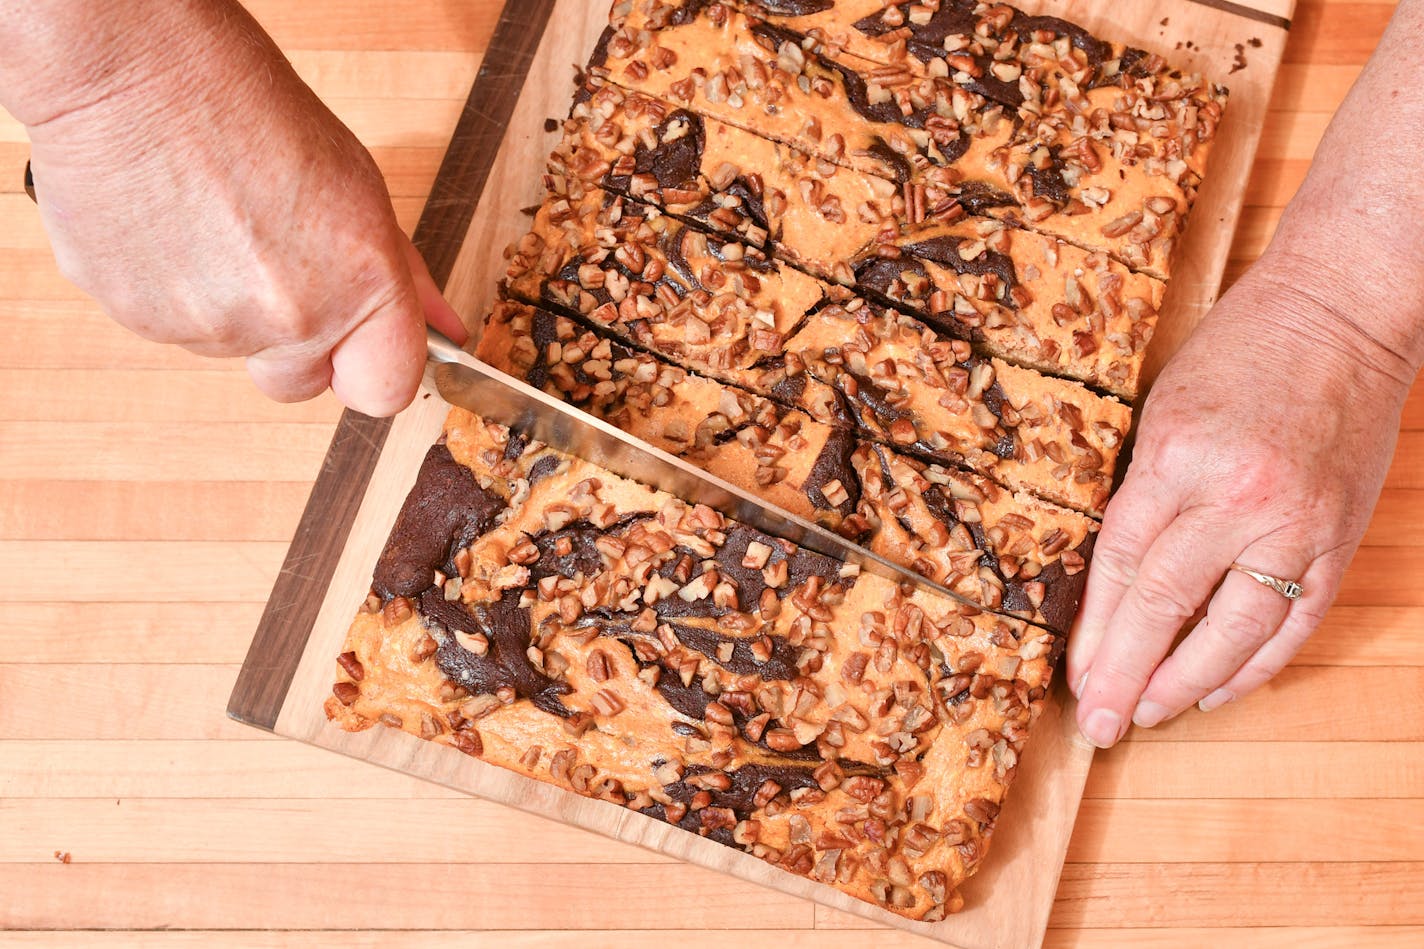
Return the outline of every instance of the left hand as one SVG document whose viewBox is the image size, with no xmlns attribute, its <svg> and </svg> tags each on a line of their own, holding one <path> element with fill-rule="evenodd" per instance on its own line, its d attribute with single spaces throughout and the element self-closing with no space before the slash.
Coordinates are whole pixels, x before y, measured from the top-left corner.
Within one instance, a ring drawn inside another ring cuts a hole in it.
<svg viewBox="0 0 1424 949">
<path fill-rule="evenodd" d="M 1083 735 L 1100 748 L 1116 744 L 1131 722 L 1149 728 L 1197 704 L 1209 711 L 1262 685 L 1286 665 L 1323 618 L 1367 525 L 1392 456 L 1409 379 L 1397 360 L 1355 326 L 1297 288 L 1310 284 L 1288 263 L 1267 260 L 1247 274 L 1211 312 L 1158 378 L 1143 411 L 1131 466 L 1107 513 L 1095 549 L 1082 609 L 1068 648 L 1068 683 L 1080 700 L 1077 715 Z M 1303 585 L 1304 595 L 1294 602 L 1230 567 L 1235 562 Z M 1205 606 L 1205 618 L 1173 649 L 1178 632 Z"/>
</svg>

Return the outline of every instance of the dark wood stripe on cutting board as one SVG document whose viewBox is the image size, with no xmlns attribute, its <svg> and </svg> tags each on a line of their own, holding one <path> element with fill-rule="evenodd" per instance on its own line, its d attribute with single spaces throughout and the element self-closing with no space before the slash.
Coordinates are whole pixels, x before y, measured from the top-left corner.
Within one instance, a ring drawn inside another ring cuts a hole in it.
<svg viewBox="0 0 1424 949">
<path fill-rule="evenodd" d="M 1215 9 L 1282 29 L 1288 31 L 1291 25 L 1291 19 L 1284 17 L 1227 0 L 1187 0 L 1189 2 Z"/>
<path fill-rule="evenodd" d="M 233 690 L 227 709 L 230 718 L 271 731 L 274 727 L 392 423 L 348 411 L 341 418 Z M 427 201 L 413 239 L 442 289 L 450 276 L 556 0 L 509 0 L 505 5 Z"/>
<path fill-rule="evenodd" d="M 556 0 L 507 0 L 467 103 L 454 132 L 413 238 L 437 283 L 443 288 L 453 269 L 540 42 Z"/>
</svg>

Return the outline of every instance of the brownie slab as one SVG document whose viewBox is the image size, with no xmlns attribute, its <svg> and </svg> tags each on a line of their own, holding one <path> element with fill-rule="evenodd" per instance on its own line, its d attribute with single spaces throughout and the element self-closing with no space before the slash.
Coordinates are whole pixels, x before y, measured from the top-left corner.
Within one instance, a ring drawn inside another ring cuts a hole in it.
<svg viewBox="0 0 1424 949">
<path fill-rule="evenodd" d="M 688 460 L 783 509 L 812 520 L 946 586 L 983 608 L 1010 612 L 1066 633 L 1080 598 L 1096 523 L 1086 516 L 1022 494 L 1016 495 L 982 476 L 907 459 L 885 447 L 870 444 L 775 402 L 685 371 L 601 337 L 568 318 L 508 300 L 497 304 L 482 333 L 478 355 L 486 362 L 610 422 L 649 443 Z"/>
<path fill-rule="evenodd" d="M 1084 381 L 1131 400 L 1137 396 L 1147 347 L 1154 333 L 1166 285 L 1160 280 L 1131 270 L 1104 253 L 1090 253 L 1062 240 L 981 218 L 963 218 L 947 223 L 928 222 L 913 228 L 883 233 L 879 241 L 848 262 L 855 275 L 856 288 L 914 314 L 950 337 L 966 324 L 974 330 L 970 338 L 986 340 L 985 348 L 1014 362 Z"/>
<path fill-rule="evenodd" d="M 1205 171 L 1227 92 L 1142 51 L 1100 39 L 1068 22 L 973 0 L 614 0 L 609 26 L 581 75 L 532 230 L 508 249 L 506 279 L 478 352 L 489 363 L 950 588 L 953 598 L 868 575 L 454 409 L 401 510 L 337 662 L 327 717 L 349 731 L 386 726 L 539 781 L 634 810 L 913 919 L 936 921 L 964 906 L 961 887 L 980 865 L 1075 611 L 1131 411 L 1110 393 L 1133 399 L 1176 246 Z"/>
<path fill-rule="evenodd" d="M 1095 36 L 1083 27 L 1052 15 L 1031 15 L 1008 4 L 966 0 L 939 0 L 935 3 L 827 0 L 811 3 L 777 0 L 735 0 L 734 4 L 757 19 L 813 41 L 813 49 L 834 60 L 845 55 L 879 64 L 911 69 L 917 73 L 949 78 L 997 103 L 1042 113 L 1055 97 L 1063 100 L 1104 88 L 1129 92 L 1151 90 L 1162 99 L 1189 98 L 1199 108 L 1226 93 L 1197 76 L 1185 74 L 1156 54 Z M 1182 144 L 1194 155 L 1198 140 Z"/>
<path fill-rule="evenodd" d="M 586 79 L 592 89 L 602 79 L 657 97 L 820 157 L 898 181 L 908 180 L 917 161 L 960 166 L 980 173 L 975 179 L 990 181 L 991 152 L 1012 140 L 1011 122 L 1003 121 L 1004 109 L 970 92 L 924 77 L 897 94 L 872 81 L 852 67 L 805 50 L 798 37 L 721 3 L 674 5 L 648 0 L 615 6 L 610 26 L 591 59 Z"/>
<path fill-rule="evenodd" d="M 824 279 L 850 284 L 854 276 L 837 265 L 867 248 L 884 229 L 899 230 L 904 220 L 902 188 L 887 178 L 861 173 L 657 98 L 605 82 L 574 106 L 559 145 L 549 159 L 551 191 L 566 192 L 580 181 L 651 203 L 683 218 L 751 245 L 762 247 Z"/>
<path fill-rule="evenodd" d="M 982 470 L 1011 486 L 1092 513 L 1100 512 L 1110 492 L 1117 457 L 1131 423 L 1131 408 L 1114 399 L 1102 397 L 1078 385 L 974 354 L 966 342 L 940 339 L 928 326 L 906 315 L 856 300 L 847 305 L 830 304 L 809 315 L 785 346 L 787 362 L 799 365 L 808 376 L 836 389 L 862 429 L 886 443 L 930 458 L 970 447 L 995 456 L 999 463 L 977 459 Z"/>
<path fill-rule="evenodd" d="M 866 575 L 540 446 L 458 410 L 447 421 L 445 443 L 431 450 L 375 572 L 371 597 L 353 623 L 337 664 L 327 714 L 340 727 L 356 730 L 380 723 L 527 776 L 641 812 L 914 919 L 936 920 L 963 905 L 958 888 L 981 864 L 1028 731 L 1049 686 L 1053 635 Z"/>
<path fill-rule="evenodd" d="M 779 355 L 783 343 L 809 311 L 821 303 L 830 288 L 797 269 L 780 266 L 758 249 L 712 235 L 647 205 L 592 188 L 578 195 L 550 195 L 538 210 L 531 231 L 507 250 L 506 288 L 509 294 L 528 302 L 561 307 L 632 336 L 634 341 L 684 362 L 689 367 L 715 374 L 747 369 L 769 355 Z"/>
<path fill-rule="evenodd" d="M 771 260 L 755 249 L 719 239 L 643 204 L 591 190 L 577 203 L 555 195 L 537 212 L 533 230 L 510 250 L 507 290 L 515 298 L 567 312 L 695 371 L 801 408 L 821 422 L 846 425 L 944 463 L 978 470 L 1017 490 L 1027 490 L 1074 509 L 1096 514 L 1106 499 L 1120 443 L 1131 421 L 1128 407 L 1074 383 L 1026 372 L 1002 373 L 967 399 L 944 391 L 932 393 L 933 417 L 921 415 L 904 401 L 899 382 L 867 412 L 865 402 L 873 391 L 868 378 L 854 406 L 827 390 L 829 382 L 787 360 L 791 340 L 809 324 L 838 321 L 833 331 L 849 334 L 880 311 L 861 300 L 834 301 L 851 294 Z M 947 343 L 935 350 L 969 359 L 968 345 Z M 953 384 L 961 372 L 943 365 L 928 378 L 936 385 L 947 371 Z M 1107 419 L 1118 427 L 1114 435 L 1096 424 Z"/>
<path fill-rule="evenodd" d="M 759 19 L 812 41 L 814 48 L 833 59 L 863 60 L 921 75 L 939 76 L 1015 111 L 1017 125 L 1013 161 L 1020 165 L 1041 163 L 1035 196 L 1049 199 L 1050 208 L 1032 200 L 991 212 L 1019 222 L 1043 216 L 1030 226 L 1116 256 L 1147 273 L 1165 277 L 1170 271 L 1170 257 L 1202 180 L 1228 95 L 1226 88 L 1178 69 L 1159 55 L 1095 36 L 1078 25 L 1053 16 L 1031 15 L 1006 4 L 951 0 L 931 4 L 844 0 L 809 5 L 771 1 L 739 4 Z M 1055 179 L 1079 189 L 1077 197 L 1059 190 Z"/>
<path fill-rule="evenodd" d="M 562 142 L 550 158 L 549 188 L 575 205 L 591 184 L 653 205 L 709 231 L 763 249 L 776 258 L 828 280 L 910 306 L 948 335 L 975 341 L 993 353 L 1042 370 L 1079 379 L 1130 399 L 1136 396 L 1145 347 L 1156 324 L 1164 284 L 1135 272 L 1104 254 L 1087 252 L 1073 244 L 981 217 L 968 217 L 957 201 L 926 205 L 923 185 L 896 187 L 889 181 L 816 158 L 749 132 L 614 85 L 605 85 L 574 107 Z M 921 279 L 905 287 L 900 268 L 883 258 L 917 254 L 925 258 L 913 269 Z M 1099 274 L 1107 294 L 1098 293 Z"/>
<path fill-rule="evenodd" d="M 590 64 L 588 76 L 593 85 L 604 78 L 862 171 L 924 186 L 930 202 L 957 200 L 970 212 L 990 214 L 1112 254 L 1138 269 L 1163 278 L 1196 191 L 1224 104 L 1225 91 L 1186 76 L 1123 78 L 1121 85 L 1053 90 L 1011 106 L 982 95 L 958 72 L 943 76 L 901 65 L 883 65 L 853 56 L 823 57 L 814 38 L 716 3 L 669 4 L 651 0 L 615 6 L 613 23 Z"/>
</svg>

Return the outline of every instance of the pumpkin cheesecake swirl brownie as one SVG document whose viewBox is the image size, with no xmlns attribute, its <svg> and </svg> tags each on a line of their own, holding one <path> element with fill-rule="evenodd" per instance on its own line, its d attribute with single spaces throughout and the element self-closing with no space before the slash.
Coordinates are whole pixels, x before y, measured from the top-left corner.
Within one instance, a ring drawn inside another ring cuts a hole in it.
<svg viewBox="0 0 1424 949">
<path fill-rule="evenodd" d="M 349 630 L 326 711 L 339 726 L 354 730 L 382 723 L 527 776 L 641 812 L 909 917 L 935 921 L 963 905 L 958 889 L 982 861 L 1030 726 L 1045 697 L 1055 639 L 1050 633 L 870 576 L 518 437 L 457 409 L 447 421 L 445 442 L 431 450 L 376 568 L 371 596 Z"/>
<path fill-rule="evenodd" d="M 908 307 L 950 336 L 973 340 L 992 353 L 1038 369 L 1075 378 L 1131 399 L 1136 395 L 1146 347 L 1152 336 L 1164 290 L 1162 281 L 1132 271 L 1110 256 L 988 218 L 968 216 L 957 200 L 926 207 L 923 187 L 904 186 L 820 159 L 736 127 L 606 83 L 575 106 L 550 163 L 550 189 L 577 205 L 591 184 L 646 202 L 709 231 L 758 248 L 817 276 Z"/>
<path fill-rule="evenodd" d="M 919 80 L 897 101 L 894 94 L 871 82 L 857 69 L 804 50 L 797 37 L 726 5 L 693 1 L 683 6 L 646 1 L 615 5 L 609 28 L 590 59 L 583 96 L 604 80 L 653 96 L 832 161 L 895 181 L 909 181 L 916 164 L 958 165 L 972 181 L 998 181 L 992 150 L 1012 141 L 1012 115 L 974 93 L 928 78 Z"/>
<path fill-rule="evenodd" d="M 1086 516 L 1028 496 L 1014 494 L 986 478 L 968 472 L 914 461 L 754 394 L 691 373 L 611 341 L 565 317 L 520 303 L 500 302 L 485 325 L 478 354 L 486 362 L 567 401 L 782 508 L 820 524 L 948 587 L 981 607 L 1013 613 L 1066 634 L 1080 599 L 1096 523 Z"/>
<path fill-rule="evenodd" d="M 779 355 L 785 341 L 811 311 L 824 302 L 831 288 L 799 270 L 779 265 L 760 250 L 715 236 L 647 205 L 596 189 L 587 189 L 579 197 L 551 194 L 537 211 L 531 230 L 507 249 L 506 292 L 521 300 L 565 309 L 699 370 L 722 377 L 749 369 L 766 356 Z"/>
<path fill-rule="evenodd" d="M 1090 118 L 1101 108 L 1116 131 L 1136 133 L 1107 144 L 1131 165 L 1149 159 L 1186 161 L 1199 175 L 1203 170 L 1229 93 L 1198 74 L 1186 73 L 1156 53 L 1100 38 L 1081 26 L 1054 16 L 1029 14 L 1010 5 L 979 0 L 941 0 L 933 4 L 860 0 L 836 0 L 810 5 L 782 0 L 735 0 L 747 13 L 811 42 L 806 44 L 832 59 L 844 57 L 908 69 L 916 74 L 942 77 L 1029 116 L 1046 116 L 1062 108 Z M 1163 174 L 1166 170 L 1155 163 L 1143 169 L 1150 174 Z M 1162 109 L 1151 109 L 1145 102 L 1156 102 Z"/>
<path fill-rule="evenodd" d="M 1069 243 L 981 218 L 963 218 L 949 223 L 929 223 L 898 233 L 889 233 L 848 263 L 856 276 L 856 288 L 914 314 L 941 331 L 966 320 L 966 301 L 981 321 L 976 336 L 1004 342 L 984 347 L 1016 362 L 1079 379 L 1131 400 L 1137 396 L 1147 347 L 1153 336 L 1166 284 L 1152 277 L 1131 271 L 1104 253 L 1088 253 Z"/>
<path fill-rule="evenodd" d="M 829 304 L 810 316 L 785 346 L 785 363 L 798 365 L 810 379 L 835 388 L 861 429 L 885 443 L 924 456 L 937 457 L 954 448 L 968 422 L 985 437 L 998 439 L 984 450 L 999 460 L 982 469 L 1011 485 L 1072 506 L 1097 514 L 1107 502 L 1116 460 L 1131 419 L 1129 406 L 1074 385 L 1002 361 L 975 356 L 966 342 L 940 339 L 927 326 L 908 316 L 859 301 L 847 305 Z"/>
<path fill-rule="evenodd" d="M 834 59 L 844 54 L 884 65 L 904 66 L 926 74 L 952 78 L 990 99 L 1009 105 L 1042 108 L 1045 93 L 1055 90 L 1061 93 L 1121 85 L 1134 79 L 1151 78 L 1162 82 L 1171 77 L 1171 67 L 1142 50 L 1100 39 L 1082 27 L 1054 16 L 1032 15 L 1006 4 L 969 0 L 936 0 L 926 3 L 885 0 L 733 0 L 733 4 L 754 16 L 813 40 L 817 50 Z"/>
<path fill-rule="evenodd" d="M 951 72 L 877 63 L 853 55 L 821 56 L 814 38 L 717 3 L 633 0 L 615 6 L 611 26 L 591 61 L 588 76 L 653 95 L 833 161 L 922 189 L 927 205 L 956 200 L 969 211 L 987 213 L 1115 255 L 1136 268 L 1165 278 L 1175 243 L 1192 204 L 1225 101 L 1225 91 L 1174 73 L 1161 80 L 1122 73 L 1122 83 L 1064 93 L 1056 86 L 1047 94 L 1008 103 L 986 96 L 968 79 L 976 64 Z M 1019 85 L 1032 86 L 1033 78 L 1020 76 Z M 1070 36 L 1060 44 L 1074 49 Z"/>
<path fill-rule="evenodd" d="M 531 231 L 509 247 L 502 292 L 479 343 L 484 361 L 951 589 L 953 598 L 868 575 L 455 409 L 399 514 L 339 657 L 326 714 L 342 729 L 391 727 L 540 781 L 637 811 L 910 918 L 935 921 L 962 908 L 961 886 L 979 868 L 1082 592 L 1085 569 L 1131 415 L 1112 394 L 1135 398 L 1174 248 L 1204 172 L 1226 93 L 1142 51 L 1103 41 L 1067 22 L 972 0 L 902 3 L 879 0 L 615 0 L 607 28 L 581 78 Z"/>
<path fill-rule="evenodd" d="M 815 349 L 819 366 L 834 334 L 851 340 L 858 327 L 869 326 L 859 337 L 893 325 L 862 299 L 834 300 L 850 294 L 769 259 L 755 249 L 718 239 L 643 204 L 592 190 L 577 204 L 556 195 L 538 211 L 533 230 L 510 249 L 507 290 L 515 299 L 558 309 L 678 362 L 683 367 L 801 408 L 821 422 L 854 425 L 858 431 L 937 461 L 969 467 L 1010 486 L 1089 513 L 1099 513 L 1109 493 L 1116 458 L 1131 419 L 1128 406 L 1073 383 L 977 358 L 967 345 L 940 341 L 926 328 L 911 341 L 886 334 L 875 342 L 875 366 L 864 373 L 837 373 L 838 391 L 829 391 L 832 379 L 803 371 L 802 352 Z"/>
<path fill-rule="evenodd" d="M 1195 74 L 1184 73 L 1159 55 L 1099 38 L 1080 26 L 1052 16 L 1031 15 L 1006 4 L 964 0 L 943 0 L 934 4 L 849 0 L 799 3 L 794 0 L 765 0 L 738 4 L 756 16 L 807 39 L 828 57 L 866 60 L 919 75 L 939 76 L 1014 110 L 1021 127 L 1015 147 L 1017 161 L 1053 165 L 1059 178 L 1087 189 L 1094 207 L 1085 210 L 1071 198 L 1059 205 L 1047 188 L 1048 205 L 1031 200 L 1021 209 L 1006 206 L 997 212 L 1096 250 L 1108 251 L 1148 273 L 1169 274 L 1171 251 L 1195 199 L 1227 100 L 1227 90 Z"/>
</svg>

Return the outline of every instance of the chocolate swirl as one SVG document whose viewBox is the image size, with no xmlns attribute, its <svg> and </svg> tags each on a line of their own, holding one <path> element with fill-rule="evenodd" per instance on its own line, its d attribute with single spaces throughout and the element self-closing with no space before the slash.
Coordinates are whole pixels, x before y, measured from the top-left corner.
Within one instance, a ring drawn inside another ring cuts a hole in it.
<svg viewBox="0 0 1424 949">
<path fill-rule="evenodd" d="M 401 509 L 374 571 L 373 590 L 384 599 L 400 596 L 412 597 L 432 586 L 437 568 L 450 575 L 455 572 L 449 562 L 452 554 L 489 529 L 495 516 L 506 507 L 505 500 L 479 487 L 471 470 L 457 463 L 446 446 L 440 443 L 428 451 L 416 481 Z"/>
<path fill-rule="evenodd" d="M 517 698 L 529 700 L 541 710 L 560 717 L 569 717 L 572 713 L 557 697 L 573 691 L 568 684 L 554 680 L 532 665 L 526 653 L 533 637 L 530 610 L 519 606 L 520 591 L 511 591 L 495 601 L 467 608 L 458 601 L 446 601 L 442 590 L 431 588 L 419 598 L 419 611 L 427 623 L 435 623 L 452 634 L 443 638 L 434 656 L 438 667 L 447 678 L 472 694 L 493 694 L 502 688 L 512 688 Z M 456 631 L 468 634 L 482 633 L 489 641 L 488 651 L 481 656 L 465 648 L 454 635 Z"/>
</svg>

